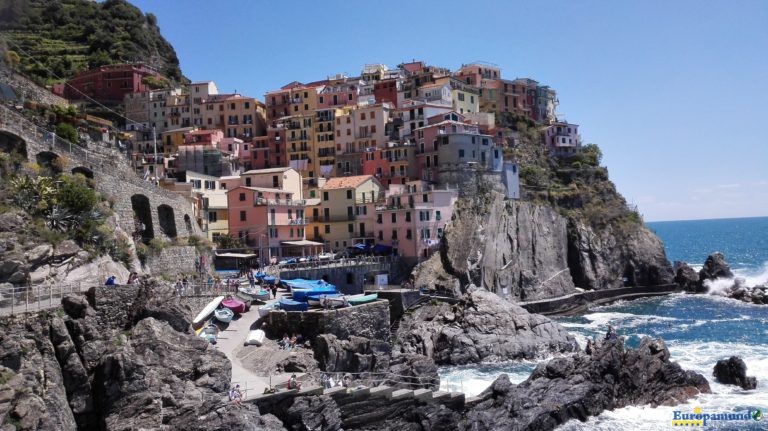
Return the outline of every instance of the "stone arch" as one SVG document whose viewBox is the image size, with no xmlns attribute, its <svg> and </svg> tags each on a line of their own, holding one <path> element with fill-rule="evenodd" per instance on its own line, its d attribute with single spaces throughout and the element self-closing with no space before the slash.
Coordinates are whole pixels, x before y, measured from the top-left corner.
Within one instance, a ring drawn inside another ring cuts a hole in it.
<svg viewBox="0 0 768 431">
<path fill-rule="evenodd" d="M 17 135 L 10 132 L 4 131 L 0 131 L 0 150 L 4 152 L 11 153 L 16 153 L 25 158 L 27 157 L 27 145 L 25 140 Z"/>
<path fill-rule="evenodd" d="M 147 243 L 154 238 L 154 234 L 150 202 L 148 197 L 142 194 L 134 194 L 131 198 L 131 202 L 134 215 L 134 239 L 138 239 L 145 243 Z"/>
<path fill-rule="evenodd" d="M 36 161 L 38 165 L 49 170 L 55 174 L 59 174 L 63 172 L 64 167 L 62 163 L 64 159 L 56 153 L 49 151 L 43 151 L 38 153 L 36 157 Z"/>
<path fill-rule="evenodd" d="M 157 207 L 158 216 L 158 220 L 161 232 L 170 238 L 175 238 L 177 235 L 177 231 L 173 208 L 165 204 L 163 204 Z"/>
<path fill-rule="evenodd" d="M 187 232 L 188 235 L 192 235 L 193 233 L 193 227 L 191 221 L 191 219 L 187 213 L 186 215 L 185 213 L 184 218 L 185 225 Z"/>
<path fill-rule="evenodd" d="M 80 174 L 89 179 L 93 179 L 94 175 L 93 171 L 89 168 L 82 166 L 77 166 L 71 170 L 72 175 L 73 174 Z"/>
</svg>

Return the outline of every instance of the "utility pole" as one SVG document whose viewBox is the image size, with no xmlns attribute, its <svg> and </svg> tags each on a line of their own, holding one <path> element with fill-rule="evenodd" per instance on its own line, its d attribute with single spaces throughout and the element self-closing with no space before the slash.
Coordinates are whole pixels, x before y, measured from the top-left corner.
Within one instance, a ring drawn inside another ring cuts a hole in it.
<svg viewBox="0 0 768 431">
<path fill-rule="evenodd" d="M 155 179 L 159 179 L 157 172 L 157 148 L 156 133 L 154 124 L 152 129 L 153 133 L 153 142 L 154 152 L 153 163 L 153 167 L 155 178 Z"/>
</svg>

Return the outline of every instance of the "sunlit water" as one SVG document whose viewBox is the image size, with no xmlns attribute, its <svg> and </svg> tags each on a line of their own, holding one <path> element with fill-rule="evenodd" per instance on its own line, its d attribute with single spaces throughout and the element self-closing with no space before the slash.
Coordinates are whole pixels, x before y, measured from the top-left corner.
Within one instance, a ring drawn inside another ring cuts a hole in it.
<svg viewBox="0 0 768 431">
<path fill-rule="evenodd" d="M 768 306 L 759 306 L 717 296 L 676 294 L 664 297 L 649 298 L 592 308 L 582 315 L 555 319 L 574 335 L 583 348 L 588 338 L 601 337 L 611 323 L 626 340 L 629 346 L 635 347 L 642 336 L 659 337 L 665 340 L 672 356 L 683 368 L 699 372 L 709 380 L 713 393 L 700 396 L 683 405 L 664 407 L 635 406 L 605 412 L 585 423 L 571 421 L 559 429 L 566 430 L 647 430 L 673 429 L 671 422 L 675 410 L 688 413 L 698 406 L 705 413 L 728 413 L 756 408 L 768 413 Z M 768 281 L 768 218 L 746 219 L 740 227 L 741 220 L 655 223 L 650 225 L 665 242 L 670 260 L 684 260 L 700 265 L 710 251 L 723 250 L 737 275 L 746 278 L 753 284 Z M 535 366 L 535 361 L 455 367 L 440 368 L 442 389 L 462 391 L 471 396 L 481 393 L 499 374 L 506 373 L 514 383 L 524 381 Z M 711 374 L 716 361 L 732 355 L 742 356 L 748 367 L 748 374 L 758 377 L 758 390 L 749 391 L 716 383 Z M 768 417 L 759 422 L 709 422 L 705 429 L 733 430 L 744 429 L 768 429 Z M 714 237 L 722 243 L 720 247 L 712 243 Z M 696 237 L 699 246 L 703 251 L 696 251 Z M 732 238 L 737 244 L 726 242 Z"/>
</svg>

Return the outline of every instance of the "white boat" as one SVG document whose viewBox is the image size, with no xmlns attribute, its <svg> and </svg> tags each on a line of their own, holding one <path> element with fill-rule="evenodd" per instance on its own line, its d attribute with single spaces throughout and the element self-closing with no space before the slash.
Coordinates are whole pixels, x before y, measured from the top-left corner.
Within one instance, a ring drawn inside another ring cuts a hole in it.
<svg viewBox="0 0 768 431">
<path fill-rule="evenodd" d="M 268 315 L 270 311 L 279 309 L 279 305 L 278 301 L 273 301 L 259 307 L 258 310 L 260 317 L 263 317 Z"/>
<path fill-rule="evenodd" d="M 234 312 L 227 308 L 219 308 L 214 311 L 214 315 L 217 320 L 223 323 L 230 323 L 234 317 Z"/>
<path fill-rule="evenodd" d="M 341 294 L 331 294 L 327 295 L 322 295 L 315 297 L 308 297 L 307 301 L 310 306 L 335 308 L 342 307 L 349 305 L 345 298 L 345 296 Z"/>
<path fill-rule="evenodd" d="M 258 330 L 253 330 L 249 332 L 247 339 L 246 337 L 245 345 L 253 345 L 260 346 L 263 344 L 265 337 L 265 332 L 260 329 L 256 329 Z"/>
<path fill-rule="evenodd" d="M 208 303 L 193 320 L 193 325 L 197 326 L 206 320 L 214 311 L 225 298 L 224 296 L 218 296 Z"/>
</svg>

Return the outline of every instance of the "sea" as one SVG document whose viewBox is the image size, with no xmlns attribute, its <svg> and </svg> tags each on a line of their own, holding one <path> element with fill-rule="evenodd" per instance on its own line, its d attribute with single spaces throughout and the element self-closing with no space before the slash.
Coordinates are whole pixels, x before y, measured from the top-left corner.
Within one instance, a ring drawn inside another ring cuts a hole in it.
<svg viewBox="0 0 768 431">
<path fill-rule="evenodd" d="M 633 406 L 605 412 L 584 422 L 572 420 L 557 429 L 562 430 L 654 430 L 679 429 L 671 423 L 676 411 L 681 413 L 693 413 L 695 408 L 703 414 L 740 413 L 760 409 L 764 415 L 762 421 L 710 421 L 700 429 L 735 430 L 768 430 L 768 306 L 748 304 L 714 294 L 700 295 L 673 294 L 669 296 L 617 302 L 609 305 L 592 307 L 583 314 L 555 319 L 574 335 L 583 348 L 588 338 L 602 337 L 610 323 L 631 347 L 637 346 L 642 336 L 661 337 L 669 348 L 672 359 L 686 369 L 702 373 L 709 381 L 713 394 L 700 395 L 684 404 L 670 407 Z M 711 252 L 722 251 L 736 276 L 745 278 L 749 286 L 768 282 L 768 217 L 752 218 L 657 222 L 650 222 L 646 225 L 662 239 L 669 261 L 685 261 L 698 270 Z M 440 367 L 441 390 L 464 391 L 468 396 L 479 394 L 502 373 L 506 373 L 514 383 L 525 380 L 536 365 L 535 361 Z M 749 374 L 758 378 L 758 390 L 746 391 L 737 387 L 718 384 L 711 374 L 716 361 L 734 355 L 740 356 L 746 362 Z"/>
</svg>

